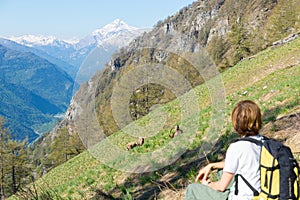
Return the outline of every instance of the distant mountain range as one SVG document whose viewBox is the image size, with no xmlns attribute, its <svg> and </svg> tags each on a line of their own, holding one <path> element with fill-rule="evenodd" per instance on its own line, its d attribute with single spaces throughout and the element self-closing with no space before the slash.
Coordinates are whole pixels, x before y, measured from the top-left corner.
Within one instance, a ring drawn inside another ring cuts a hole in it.
<svg viewBox="0 0 300 200">
<path fill-rule="evenodd" d="M 103 67 L 109 60 L 112 54 L 121 47 L 128 45 L 130 41 L 143 33 L 147 29 L 139 29 L 128 25 L 124 22 L 118 19 L 116 19 L 111 23 L 101 28 L 94 31 L 89 35 L 81 39 L 66 40 L 62 40 L 52 36 L 40 36 L 28 35 L 17 37 L 9 37 L 8 39 L 17 43 L 28 47 L 32 47 L 45 53 L 70 65 L 69 67 L 63 69 L 77 81 L 75 82 L 81 83 L 89 80 L 89 79 L 95 72 Z"/>
<path fill-rule="evenodd" d="M 54 126 L 57 121 L 57 115 L 64 113 L 69 105 L 72 95 L 76 90 L 77 84 L 87 81 L 95 72 L 103 67 L 109 60 L 112 54 L 119 48 L 128 44 L 134 38 L 142 34 L 145 30 L 132 27 L 120 20 L 116 20 L 102 28 L 96 30 L 89 35 L 81 39 L 75 40 L 63 40 L 50 36 L 40 36 L 28 35 L 17 37 L 0 38 L 0 68 L 1 72 L 0 77 L 0 115 L 7 119 L 9 127 L 15 138 L 20 140 L 27 136 L 31 142 L 39 135 L 48 131 Z"/>
</svg>

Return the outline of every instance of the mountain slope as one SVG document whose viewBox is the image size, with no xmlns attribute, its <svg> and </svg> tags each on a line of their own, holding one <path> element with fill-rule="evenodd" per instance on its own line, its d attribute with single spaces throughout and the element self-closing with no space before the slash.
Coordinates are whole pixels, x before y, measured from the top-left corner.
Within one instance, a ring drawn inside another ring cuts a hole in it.
<svg viewBox="0 0 300 200">
<path fill-rule="evenodd" d="M 80 108 L 80 101 L 85 102 L 95 97 L 97 114 L 100 125 L 103 128 L 106 135 L 110 135 L 119 129 L 118 125 L 112 115 L 111 100 L 113 89 L 118 82 L 118 80 L 130 71 L 146 64 L 160 64 L 165 66 L 169 66 L 175 70 L 191 83 L 192 87 L 203 83 L 206 77 L 201 77 L 198 71 L 201 66 L 194 66 L 179 59 L 178 55 L 192 54 L 196 53 L 200 54 L 203 49 L 208 53 L 214 63 L 220 71 L 224 71 L 242 60 L 271 45 L 272 43 L 300 30 L 300 19 L 295 11 L 300 10 L 299 0 L 290 1 L 284 0 L 280 1 L 268 0 L 261 1 L 257 0 L 246 1 L 222 0 L 215 0 L 211 1 L 197 1 L 188 7 L 183 8 L 177 13 L 158 23 L 154 29 L 137 38 L 113 56 L 101 75 L 98 74 L 93 77 L 88 85 L 83 85 L 81 91 L 78 92 L 78 101 L 74 98 L 74 104 Z M 174 99 L 174 95 L 167 88 L 160 86 L 149 87 L 145 84 L 140 88 L 136 88 L 130 100 L 131 108 L 130 106 L 131 119 L 136 119 L 147 114 L 152 106 L 164 103 Z M 135 91 L 148 91 L 149 95 L 143 92 L 139 99 L 135 99 Z M 88 87 L 96 88 L 96 94 L 87 94 L 86 91 Z M 163 93 L 155 92 L 160 89 Z M 233 7 L 235 12 L 231 11 Z M 71 104 L 70 110 L 73 109 Z"/>
<path fill-rule="evenodd" d="M 190 83 L 190 88 L 196 88 L 181 98 L 186 97 L 194 92 L 200 109 L 200 120 L 191 117 L 199 127 L 192 133 L 197 133 L 193 144 L 188 148 L 194 150 L 186 161 L 180 160 L 173 163 L 171 169 L 167 168 L 160 171 L 134 176 L 118 172 L 100 163 L 86 153 L 64 165 L 68 174 L 60 178 L 60 183 L 66 181 L 65 185 L 56 186 L 58 191 L 64 191 L 62 195 L 84 198 L 84 193 L 73 194 L 78 185 L 96 190 L 91 192 L 81 189 L 89 195 L 97 193 L 98 189 L 111 193 L 116 197 L 122 196 L 121 191 L 125 193 L 134 193 L 134 197 L 142 199 L 159 193 L 159 187 L 154 185 L 161 175 L 163 181 L 171 173 L 171 178 L 179 187 L 183 187 L 182 181 L 187 181 L 187 175 L 190 179 L 196 170 L 190 170 L 182 172 L 185 166 L 190 166 L 191 161 L 199 161 L 197 152 L 201 144 L 207 145 L 206 134 L 213 130 L 221 135 L 213 135 L 214 140 L 223 134 L 227 137 L 231 129 L 228 118 L 221 132 L 210 126 L 210 117 L 212 112 L 219 112 L 221 118 L 225 110 L 228 117 L 233 105 L 243 98 L 249 98 L 258 102 L 269 116 L 265 121 L 268 122 L 279 114 L 290 112 L 297 108 L 299 101 L 297 97 L 299 84 L 297 77 L 299 73 L 299 40 L 280 48 L 271 48 L 256 55 L 255 53 L 269 46 L 278 39 L 283 39 L 287 35 L 299 31 L 299 16 L 293 11 L 299 9 L 299 1 L 279 1 L 267 0 L 263 1 L 253 0 L 249 1 L 217 0 L 213 1 L 198 1 L 164 20 L 159 22 L 153 30 L 136 39 L 127 47 L 121 49 L 119 53 L 115 54 L 102 73 L 98 73 L 82 86 L 78 93 L 74 97 L 65 119 L 57 128 L 67 125 L 71 133 L 78 131 L 84 144 L 90 147 L 106 136 L 110 138 L 101 143 L 97 147 L 101 155 L 111 152 L 109 147 L 105 141 L 110 141 L 120 150 L 121 154 L 115 153 L 111 154 L 111 158 L 121 156 L 116 161 L 108 164 L 127 167 L 133 161 L 140 161 L 123 154 L 127 143 L 135 140 L 135 136 L 145 136 L 146 140 L 144 146 L 135 148 L 132 152 L 141 154 L 151 152 L 166 144 L 170 144 L 169 131 L 175 124 L 180 123 L 181 111 L 179 101 L 182 94 L 182 90 L 177 94 L 177 87 L 181 89 L 184 84 L 178 84 L 171 73 L 160 71 L 161 66 L 175 71 Z M 217 96 L 211 97 L 208 88 L 216 84 L 217 74 L 214 70 L 214 65 L 222 70 L 227 97 L 226 102 L 222 97 L 226 92 L 222 92 Z M 153 125 L 151 118 L 158 119 L 161 130 L 155 136 L 152 130 L 138 131 L 134 129 L 136 124 L 144 126 Z M 206 54 L 202 54 L 204 48 L 211 58 L 195 65 L 187 59 L 193 56 L 199 56 L 200 62 Z M 211 106 L 213 100 L 219 99 L 229 107 L 217 109 Z M 127 125 L 134 128 L 127 135 L 118 131 L 121 127 L 126 129 Z M 167 113 L 165 120 L 156 112 L 161 109 Z M 114 96 L 121 88 L 127 91 L 124 95 Z M 105 135 L 98 134 L 97 129 L 98 121 Z M 47 182 L 53 182 L 54 187 L 59 183 L 55 180 L 51 180 L 51 171 Z M 159 83 L 170 78 L 168 85 L 171 89 Z M 138 170 L 149 169 L 141 163 L 141 167 L 133 168 Z M 87 173 L 79 173 L 75 170 L 81 167 Z M 222 121 L 217 117 L 211 120 L 217 124 Z M 79 124 L 73 123 L 77 117 L 82 119 Z M 55 129 L 49 137 L 55 139 Z M 112 102 L 119 105 L 115 111 Z M 182 105 L 188 105 L 194 100 L 187 101 Z M 79 177 L 71 182 L 69 177 Z M 129 79 L 127 83 L 122 81 L 124 77 Z M 59 170 L 52 172 L 58 177 Z M 129 77 L 132 72 L 141 72 Z M 158 157 L 158 161 L 164 161 L 163 157 Z M 144 66 L 154 66 L 154 70 Z M 143 67 L 150 70 L 139 71 Z M 272 101 L 264 96 L 272 96 Z M 152 84 L 153 79 L 158 84 Z M 138 87 L 130 83 L 137 83 Z M 184 132 L 190 133 L 186 128 Z M 171 104 L 165 104 L 172 100 Z M 208 62 L 213 59 L 214 63 Z M 193 162 L 191 166 L 196 167 Z M 155 74 L 155 70 L 160 73 Z"/>
<path fill-rule="evenodd" d="M 65 198 L 83 199 L 99 198 L 104 194 L 108 194 L 115 198 L 125 198 L 126 195 L 137 199 L 182 199 L 185 186 L 189 183 L 193 181 L 198 169 L 200 163 L 206 160 L 199 153 L 199 147 L 205 139 L 202 136 L 206 134 L 211 114 L 211 105 L 209 102 L 210 97 L 207 91 L 207 83 L 199 86 L 194 89 L 198 99 L 198 103 L 201 110 L 199 114 L 201 122 L 199 125 L 198 132 L 193 142 L 184 155 L 171 165 L 159 170 L 142 174 L 135 174 L 123 173 L 112 168 L 108 167 L 96 159 L 87 151 L 51 171 L 38 181 L 38 186 L 44 189 L 44 192 L 48 190 L 60 195 Z M 213 150 L 220 149 L 224 152 L 229 140 L 233 137 L 230 121 L 230 113 L 234 105 L 239 101 L 243 99 L 251 99 L 258 103 L 264 114 L 263 122 L 267 125 L 262 133 L 268 133 L 273 132 L 273 137 L 280 136 L 285 128 L 287 132 L 294 131 L 299 132 L 299 126 L 281 125 L 282 129 L 276 124 L 277 129 L 271 124 L 287 116 L 294 116 L 293 113 L 299 115 L 300 111 L 299 104 L 300 106 L 299 92 L 300 84 L 299 80 L 300 68 L 300 55 L 299 50 L 300 38 L 283 46 L 275 48 L 270 48 L 258 54 L 251 59 L 247 59 L 228 70 L 223 73 L 222 77 L 226 91 L 226 112 L 225 127 L 219 135 L 223 135 Z M 144 146 L 133 149 L 133 153 L 142 154 L 146 152 L 152 151 L 167 142 L 172 142 L 168 136 L 170 127 L 178 121 L 168 121 L 167 127 L 154 137 L 146 138 Z M 125 151 L 126 143 L 133 138 L 121 132 L 119 132 L 109 137 L 111 142 L 119 148 Z M 180 112 L 177 107 L 179 105 L 174 101 L 164 106 L 169 113 L 173 115 Z M 288 135 L 285 139 L 288 144 L 293 138 L 295 135 Z M 219 158 L 215 155 L 209 155 L 208 158 L 213 161 Z M 122 157 L 124 166 L 129 161 Z M 295 153 L 299 153 L 297 148 L 291 146 Z M 148 119 L 143 118 L 139 120 L 141 124 Z"/>
<path fill-rule="evenodd" d="M 53 116 L 60 113 L 63 113 L 68 106 L 73 90 L 73 79 L 55 65 L 31 53 L 25 53 L 13 50 L 0 45 L 0 65 L 1 73 L 0 78 L 2 94 L 1 95 L 1 114 L 8 119 L 8 125 L 12 128 L 14 133 L 17 133 L 16 139 L 24 139 L 25 135 L 29 135 L 30 142 L 35 138 L 37 133 L 41 133 L 45 131 L 42 125 L 51 124 L 55 123 L 58 120 Z M 16 127 L 24 127 L 24 129 L 20 128 Z"/>
</svg>

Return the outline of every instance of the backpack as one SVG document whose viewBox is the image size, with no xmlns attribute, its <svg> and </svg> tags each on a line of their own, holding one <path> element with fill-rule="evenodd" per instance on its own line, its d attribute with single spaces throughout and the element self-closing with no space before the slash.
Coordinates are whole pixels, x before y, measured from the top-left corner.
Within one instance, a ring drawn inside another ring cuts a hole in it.
<svg viewBox="0 0 300 200">
<path fill-rule="evenodd" d="M 242 175 L 238 174 L 235 175 L 235 195 L 239 194 L 238 193 L 238 177 L 242 177 L 241 178 L 253 192 L 255 200 L 268 200 L 272 199 L 279 200 L 299 200 L 300 189 L 299 184 L 299 172 L 300 170 L 298 164 L 293 155 L 289 147 L 285 146 L 280 142 L 276 140 L 264 137 L 262 141 L 247 137 L 238 139 L 238 141 L 248 141 L 256 144 L 262 146 L 260 157 L 260 170 L 261 192 L 258 192 Z"/>
</svg>

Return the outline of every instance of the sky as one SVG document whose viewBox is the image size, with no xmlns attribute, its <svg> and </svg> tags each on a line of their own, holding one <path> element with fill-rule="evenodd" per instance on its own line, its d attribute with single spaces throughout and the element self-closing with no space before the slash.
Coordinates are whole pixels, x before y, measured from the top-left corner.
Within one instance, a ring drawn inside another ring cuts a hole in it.
<svg viewBox="0 0 300 200">
<path fill-rule="evenodd" d="M 8 37 L 13 36 L 18 36 L 30 34 L 35 35 L 50 35 L 58 37 L 62 39 L 81 38 L 117 19 L 121 19 L 129 25 L 140 28 L 152 28 L 157 21 L 162 20 L 178 11 L 185 6 L 191 4 L 194 0 L 0 0 L 0 36 Z"/>
</svg>

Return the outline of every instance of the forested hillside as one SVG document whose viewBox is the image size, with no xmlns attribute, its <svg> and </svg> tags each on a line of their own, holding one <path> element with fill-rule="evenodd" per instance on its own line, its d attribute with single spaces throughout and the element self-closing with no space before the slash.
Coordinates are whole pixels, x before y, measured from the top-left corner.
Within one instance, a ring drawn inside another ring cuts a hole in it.
<svg viewBox="0 0 300 200">
<path fill-rule="evenodd" d="M 0 110 L 1 115 L 8 120 L 7 124 L 13 135 L 13 138 L 22 140 L 28 137 L 29 142 L 31 142 L 38 137 L 39 134 L 49 131 L 49 127 L 52 127 L 58 120 L 53 116 L 63 113 L 67 108 L 72 95 L 74 82 L 73 79 L 57 66 L 42 58 L 32 53 L 26 52 L 21 52 L 7 48 L 7 47 L 0 45 L 0 68 L 1 72 L 0 77 L 0 88 L 1 92 L 0 101 Z"/>
</svg>

